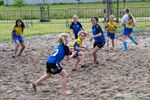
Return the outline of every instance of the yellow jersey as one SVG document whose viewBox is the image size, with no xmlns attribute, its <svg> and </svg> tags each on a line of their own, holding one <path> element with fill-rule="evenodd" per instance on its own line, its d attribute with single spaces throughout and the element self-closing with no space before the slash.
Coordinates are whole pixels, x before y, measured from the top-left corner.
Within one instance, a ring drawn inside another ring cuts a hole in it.
<svg viewBox="0 0 150 100">
<path fill-rule="evenodd" d="M 73 45 L 72 43 L 70 47 L 75 50 L 76 48 L 81 46 L 82 44 L 82 40 L 78 37 L 75 41 L 74 39 Z"/>
<path fill-rule="evenodd" d="M 112 23 L 110 22 L 107 23 L 108 31 L 108 32 L 113 33 L 115 32 L 115 28 L 117 27 L 117 23 L 115 22 Z"/>
<path fill-rule="evenodd" d="M 22 29 L 21 27 L 15 27 L 14 30 L 15 34 L 18 35 L 22 35 L 23 34 Z"/>
<path fill-rule="evenodd" d="M 128 23 L 126 24 L 126 28 L 133 28 L 133 21 L 132 23 Z M 128 21 L 132 21 L 132 19 L 128 19 Z"/>
<path fill-rule="evenodd" d="M 126 28 L 133 28 L 133 25 L 131 24 L 126 24 Z"/>
</svg>

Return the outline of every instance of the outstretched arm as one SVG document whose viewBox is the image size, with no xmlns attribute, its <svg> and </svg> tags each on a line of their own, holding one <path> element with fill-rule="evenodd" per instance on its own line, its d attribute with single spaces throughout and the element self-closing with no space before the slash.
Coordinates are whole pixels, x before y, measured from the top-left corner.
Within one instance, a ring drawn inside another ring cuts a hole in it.
<svg viewBox="0 0 150 100">
<path fill-rule="evenodd" d="M 73 29 L 70 29 L 70 37 L 73 38 Z"/>
<path fill-rule="evenodd" d="M 11 33 L 12 42 L 13 44 L 13 35 L 15 31 L 15 28 L 14 28 Z"/>
<path fill-rule="evenodd" d="M 101 33 L 96 34 L 98 35 L 94 35 L 90 37 L 90 43 L 93 39 L 94 38 L 99 37 L 103 34 Z"/>
</svg>

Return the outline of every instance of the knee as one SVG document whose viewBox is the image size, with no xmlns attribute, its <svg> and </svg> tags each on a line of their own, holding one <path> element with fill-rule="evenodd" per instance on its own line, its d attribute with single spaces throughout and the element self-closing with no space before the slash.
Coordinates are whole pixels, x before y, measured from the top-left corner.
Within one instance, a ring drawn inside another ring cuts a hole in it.
<svg viewBox="0 0 150 100">
<path fill-rule="evenodd" d="M 81 52 L 81 56 L 84 56 L 86 54 L 83 52 Z"/>
<path fill-rule="evenodd" d="M 50 73 L 47 73 L 47 76 L 48 78 L 52 76 L 51 75 Z"/>
<path fill-rule="evenodd" d="M 109 38 L 107 36 L 107 41 L 109 41 Z"/>
<path fill-rule="evenodd" d="M 67 74 L 65 74 L 64 77 L 63 77 L 66 82 L 69 80 L 69 75 Z"/>
<path fill-rule="evenodd" d="M 20 43 L 16 42 L 16 46 L 20 46 Z"/>
<path fill-rule="evenodd" d="M 80 62 L 80 58 L 78 56 L 77 61 L 78 62 Z"/>
<path fill-rule="evenodd" d="M 22 45 L 22 49 L 25 49 L 25 45 Z"/>
<path fill-rule="evenodd" d="M 94 51 L 92 51 L 92 54 L 95 55 L 97 53 Z"/>
<path fill-rule="evenodd" d="M 68 79 L 69 77 L 69 75 L 67 73 L 65 77 Z"/>
</svg>

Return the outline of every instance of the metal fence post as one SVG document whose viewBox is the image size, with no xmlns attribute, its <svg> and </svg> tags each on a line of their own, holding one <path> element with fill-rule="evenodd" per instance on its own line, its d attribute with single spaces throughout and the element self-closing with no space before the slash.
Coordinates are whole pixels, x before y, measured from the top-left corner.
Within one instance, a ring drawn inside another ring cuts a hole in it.
<svg viewBox="0 0 150 100">
<path fill-rule="evenodd" d="M 69 9 L 70 8 L 66 9 L 65 10 L 65 24 L 67 28 L 69 26 L 69 22 L 67 18 L 67 13 Z"/>
<path fill-rule="evenodd" d="M 43 6 L 41 7 L 40 8 L 40 22 L 44 22 L 45 20 L 45 10 Z"/>
<path fill-rule="evenodd" d="M 33 26 L 33 11 L 31 11 L 31 18 L 30 16 L 31 23 L 30 21 L 32 28 Z"/>
<path fill-rule="evenodd" d="M 48 5 L 47 7 L 48 19 L 49 23 L 51 21 L 50 18 L 50 9 Z"/>
</svg>

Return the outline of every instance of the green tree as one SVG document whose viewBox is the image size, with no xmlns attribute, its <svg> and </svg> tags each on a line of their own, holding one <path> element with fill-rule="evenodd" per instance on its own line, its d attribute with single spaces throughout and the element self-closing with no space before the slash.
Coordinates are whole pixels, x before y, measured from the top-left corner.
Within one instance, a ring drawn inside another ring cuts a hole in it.
<svg viewBox="0 0 150 100">
<path fill-rule="evenodd" d="M 124 9 L 125 7 L 126 0 L 123 0 L 124 4 Z"/>
<path fill-rule="evenodd" d="M 17 6 L 23 6 L 25 4 L 25 0 L 12 0 L 14 1 L 14 5 Z"/>
</svg>

